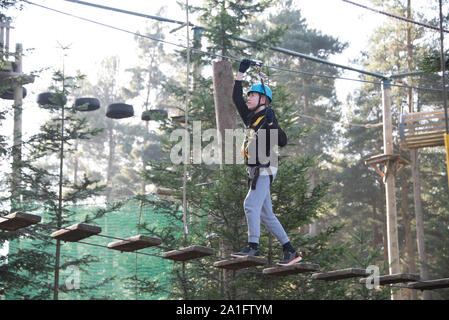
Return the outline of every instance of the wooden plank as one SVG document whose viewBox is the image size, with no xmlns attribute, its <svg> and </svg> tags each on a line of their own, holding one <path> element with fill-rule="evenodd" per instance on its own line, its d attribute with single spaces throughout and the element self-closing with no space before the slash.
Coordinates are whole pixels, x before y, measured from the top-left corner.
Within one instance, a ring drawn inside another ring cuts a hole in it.
<svg viewBox="0 0 449 320">
<path fill-rule="evenodd" d="M 159 195 L 165 195 L 170 196 L 174 194 L 175 192 L 175 190 L 167 188 L 159 187 L 157 188 L 156 189 L 156 193 Z"/>
<path fill-rule="evenodd" d="M 266 259 L 265 259 L 261 257 L 247 256 L 243 256 L 245 257 L 234 258 L 226 260 L 219 261 L 214 263 L 213 266 L 219 268 L 231 270 L 237 270 L 250 267 L 257 266 L 262 266 L 266 264 L 267 263 Z"/>
<path fill-rule="evenodd" d="M 360 277 L 364 277 L 368 275 L 368 274 L 365 269 L 355 268 L 346 268 L 348 269 L 344 269 L 327 272 L 319 273 L 315 273 L 312 275 L 312 279 L 318 280 L 329 281 L 333 281 L 351 278 Z"/>
<path fill-rule="evenodd" d="M 162 256 L 163 258 L 170 259 L 176 261 L 185 261 L 200 258 L 205 256 L 209 256 L 214 254 L 214 249 L 202 246 L 194 245 L 188 247 L 170 251 L 163 253 Z"/>
<path fill-rule="evenodd" d="M 398 273 L 398 274 L 379 276 L 379 285 L 383 285 L 399 283 L 404 283 L 409 282 L 416 281 L 420 279 L 419 275 L 415 274 L 406 274 Z M 374 279 L 370 278 L 364 278 L 359 280 L 359 284 L 364 284 L 368 281 L 367 280 L 371 281 Z"/>
<path fill-rule="evenodd" d="M 71 242 L 75 242 L 99 233 L 101 232 L 101 228 L 97 226 L 90 225 L 82 223 L 76 224 L 57 231 L 51 234 L 51 237 L 59 240 Z"/>
<path fill-rule="evenodd" d="M 31 225 L 39 223 L 41 221 L 41 217 L 36 215 L 31 214 L 27 213 L 17 212 L 5 216 L 0 218 L 0 230 L 13 231 L 30 226 Z"/>
<path fill-rule="evenodd" d="M 319 265 L 317 264 L 305 263 L 295 263 L 295 264 L 288 266 L 281 266 L 268 268 L 263 270 L 263 274 L 267 275 L 276 276 L 284 276 L 296 274 L 303 273 L 311 272 L 319 270 Z"/>
<path fill-rule="evenodd" d="M 442 278 L 444 279 L 439 279 L 422 281 L 409 283 L 406 287 L 410 289 L 425 290 L 431 290 L 445 288 L 449 288 L 449 278 Z"/>
<path fill-rule="evenodd" d="M 145 248 L 158 245 L 162 242 L 159 238 L 142 235 L 138 235 L 136 236 L 130 237 L 123 240 L 112 242 L 108 244 L 108 248 L 120 251 L 131 252 L 139 250 Z"/>
<path fill-rule="evenodd" d="M 398 154 L 378 154 L 380 155 L 376 155 L 364 160 L 366 165 L 372 166 L 370 165 L 385 164 L 387 160 L 388 161 L 396 161 L 401 164 L 407 165 L 411 162 Z"/>
</svg>

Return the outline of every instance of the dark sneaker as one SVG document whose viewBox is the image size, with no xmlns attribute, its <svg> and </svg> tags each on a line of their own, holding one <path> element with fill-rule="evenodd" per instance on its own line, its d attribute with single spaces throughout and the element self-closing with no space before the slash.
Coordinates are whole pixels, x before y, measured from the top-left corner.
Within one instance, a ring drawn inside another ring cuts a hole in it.
<svg viewBox="0 0 449 320">
<path fill-rule="evenodd" d="M 252 256 L 259 256 L 260 254 L 260 253 L 259 249 L 254 249 L 249 246 L 245 246 L 240 252 L 233 253 L 232 252 L 231 257 L 239 258 L 237 257 Z"/>
<path fill-rule="evenodd" d="M 302 262 L 302 259 L 296 251 L 294 252 L 284 251 L 284 259 L 277 263 L 278 266 L 288 266 L 293 264 Z"/>
</svg>

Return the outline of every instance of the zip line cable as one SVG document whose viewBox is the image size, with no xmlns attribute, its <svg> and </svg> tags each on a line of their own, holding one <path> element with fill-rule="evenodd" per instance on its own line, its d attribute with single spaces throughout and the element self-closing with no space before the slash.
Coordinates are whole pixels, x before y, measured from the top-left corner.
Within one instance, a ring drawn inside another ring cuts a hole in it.
<svg viewBox="0 0 449 320">
<path fill-rule="evenodd" d="M 341 1 L 363 8 L 392 18 L 397 19 L 410 23 L 418 25 L 427 28 L 440 32 L 440 28 L 427 24 L 410 19 L 400 16 L 393 14 L 380 10 L 368 7 L 364 5 L 347 0 L 341 0 Z M 449 30 L 443 29 L 443 32 L 448 33 L 449 33 Z"/>
<path fill-rule="evenodd" d="M 169 41 L 138 33 L 114 26 L 82 17 L 34 3 L 27 0 L 23 0 L 23 2 L 55 12 L 88 22 L 96 24 L 101 26 L 130 34 L 136 36 L 178 47 L 185 49 L 187 49 L 187 46 Z M 276 66 L 264 65 L 264 67 L 271 69 L 288 72 L 305 75 L 338 80 L 344 80 L 381 85 L 381 82 L 350 78 L 329 75 L 319 74 L 298 70 L 294 70 Z M 241 59 L 216 53 L 204 51 L 196 48 L 190 47 L 189 51 L 197 53 L 235 61 L 240 63 Z M 415 87 L 403 85 L 397 85 L 392 82 L 391 86 L 396 86 L 400 87 L 413 88 L 423 90 L 442 91 L 442 89 L 419 87 Z M 352 70 L 356 72 L 361 72 L 357 70 Z M 320 61 L 315 61 L 319 63 Z M 323 63 L 324 59 L 321 63 Z"/>
</svg>

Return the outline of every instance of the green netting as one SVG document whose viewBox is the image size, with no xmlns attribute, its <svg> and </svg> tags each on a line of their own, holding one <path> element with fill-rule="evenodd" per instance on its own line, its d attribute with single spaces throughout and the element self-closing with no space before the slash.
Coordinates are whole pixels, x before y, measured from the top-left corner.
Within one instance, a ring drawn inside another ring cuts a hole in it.
<svg viewBox="0 0 449 320">
<path fill-rule="evenodd" d="M 160 258 L 165 249 L 156 247 L 139 250 L 139 252 L 156 256 L 143 255 L 135 253 L 121 252 L 103 247 L 109 243 L 118 240 L 99 236 L 93 236 L 81 241 L 90 243 L 91 245 L 80 243 L 62 242 L 61 253 L 60 288 L 59 299 L 167 299 L 171 289 L 171 273 L 173 261 Z M 141 225 L 145 223 L 147 229 L 153 229 L 162 231 L 167 228 L 181 230 L 179 234 L 173 235 L 175 239 L 180 237 L 182 232 L 182 224 L 169 213 L 147 205 L 141 208 L 139 200 L 130 200 L 119 210 L 106 214 L 92 223 L 102 228 L 101 235 L 120 238 L 126 238 L 140 234 L 155 236 L 143 230 L 138 230 L 139 216 Z M 20 249 L 42 251 L 55 255 L 56 241 L 42 249 L 42 240 L 23 239 L 12 241 L 9 246 L 10 254 L 17 253 Z M 71 211 L 76 213 L 71 219 L 73 223 L 82 222 L 87 214 L 91 216 L 100 206 L 84 205 L 70 208 Z M 35 289 L 24 287 L 20 296 L 7 296 L 6 299 L 22 299 L 26 296 L 33 297 Z M 43 280 L 49 286 L 53 286 L 53 273 Z M 42 212 L 42 224 L 48 223 L 48 217 Z M 90 259 L 89 264 L 79 264 L 80 259 Z M 78 276 L 80 289 L 73 288 Z M 50 234 L 42 229 L 41 233 Z"/>
</svg>

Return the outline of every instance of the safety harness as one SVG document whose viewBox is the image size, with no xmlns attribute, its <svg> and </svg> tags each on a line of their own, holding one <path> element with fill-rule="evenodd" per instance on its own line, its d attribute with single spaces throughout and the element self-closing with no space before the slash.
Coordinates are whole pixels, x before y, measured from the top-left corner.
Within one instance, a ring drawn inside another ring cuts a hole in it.
<svg viewBox="0 0 449 320">
<path fill-rule="evenodd" d="M 249 124 L 246 130 L 245 138 L 243 142 L 241 150 L 244 157 L 245 163 L 247 166 L 246 170 L 248 175 L 248 187 L 254 190 L 256 187 L 257 181 L 260 174 L 260 168 L 266 168 L 269 174 L 270 180 L 270 185 L 273 181 L 273 176 L 270 167 L 270 162 L 263 164 L 258 164 L 254 166 L 249 165 L 249 160 L 250 156 L 249 152 L 249 148 L 252 143 L 257 143 L 258 132 L 263 125 L 258 126 L 265 117 L 265 115 L 261 115 L 263 116 L 258 117 L 254 122 Z"/>
<path fill-rule="evenodd" d="M 263 168 L 268 171 L 270 180 L 271 185 L 273 181 L 273 176 L 272 172 L 270 168 L 270 162 L 263 164 L 258 164 L 254 166 L 248 165 L 249 156 L 249 147 L 253 142 L 257 143 L 257 139 L 258 133 L 260 129 L 266 122 L 265 114 L 256 119 L 253 123 L 248 124 L 246 132 L 244 141 L 241 149 L 247 166 L 246 170 L 248 175 L 248 187 L 251 187 L 252 191 L 256 189 L 256 185 L 260 174 L 260 169 Z M 267 96 L 263 79 L 266 76 L 261 72 L 262 62 L 260 61 L 252 61 L 251 65 L 256 66 L 265 96 Z M 265 99 L 266 109 L 271 108 L 270 103 L 270 99 Z M 256 108 L 261 107 L 261 95 L 259 95 L 259 99 L 258 104 Z M 257 128 L 262 120 L 265 122 Z"/>
</svg>

